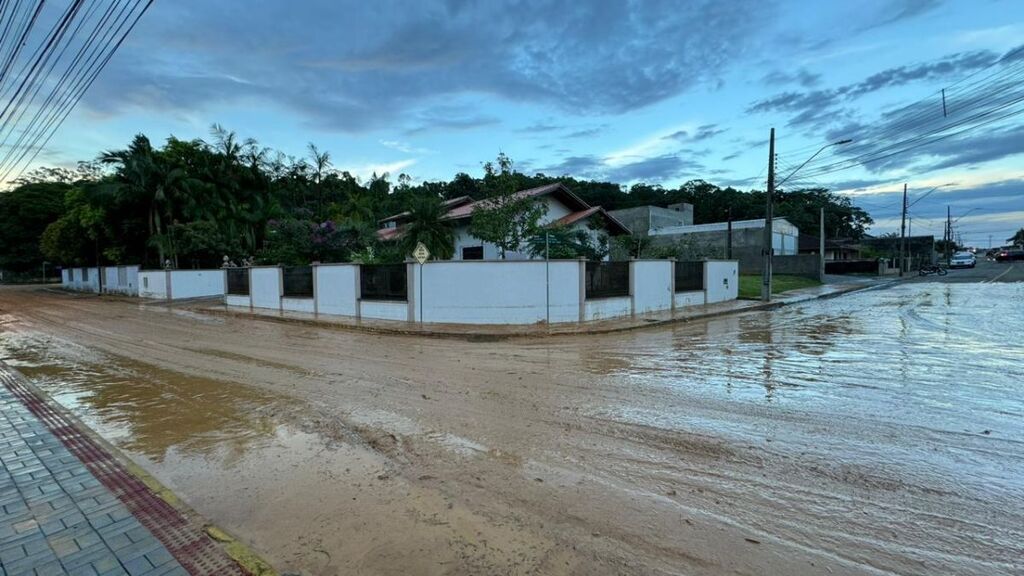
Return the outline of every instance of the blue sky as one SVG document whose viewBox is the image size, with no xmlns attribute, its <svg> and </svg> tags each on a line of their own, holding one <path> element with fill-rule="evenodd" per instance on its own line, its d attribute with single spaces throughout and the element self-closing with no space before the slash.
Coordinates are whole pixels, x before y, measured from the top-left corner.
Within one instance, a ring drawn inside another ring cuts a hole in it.
<svg viewBox="0 0 1024 576">
<path fill-rule="evenodd" d="M 925 99 L 967 75 L 992 68 L 995 60 L 1024 43 L 1024 3 L 1017 1 L 944 2 L 935 0 L 837 2 L 707 1 L 539 1 L 362 2 L 311 0 L 302 3 L 187 0 L 157 1 L 36 164 L 54 165 L 92 157 L 98 150 L 124 146 L 137 131 L 160 141 L 170 133 L 182 138 L 206 137 L 214 121 L 291 155 L 302 156 L 309 141 L 330 152 L 336 167 L 364 176 L 372 172 L 406 173 L 417 180 L 450 178 L 458 171 L 480 174 L 480 164 L 504 150 L 523 171 L 671 185 L 695 178 L 747 188 L 764 186 L 768 128 L 777 128 L 780 174 L 801 163 L 821 145 L 845 137 L 862 136 L 847 148 L 865 144 L 893 109 Z M 896 229 L 903 181 L 917 195 L 937 185 L 949 183 L 913 206 L 913 232 L 940 234 L 948 203 L 966 242 L 987 246 L 990 233 L 996 245 L 1024 223 L 1024 128 L 1023 115 L 876 164 L 825 174 L 810 170 L 844 158 L 842 148 L 831 148 L 790 185 L 822 185 L 851 195 L 876 218 L 876 234 Z"/>
</svg>

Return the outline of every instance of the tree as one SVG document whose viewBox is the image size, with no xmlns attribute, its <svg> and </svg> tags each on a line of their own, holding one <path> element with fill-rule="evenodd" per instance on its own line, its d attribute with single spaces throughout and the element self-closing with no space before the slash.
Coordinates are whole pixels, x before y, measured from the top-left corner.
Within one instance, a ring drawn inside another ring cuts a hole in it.
<svg viewBox="0 0 1024 576">
<path fill-rule="evenodd" d="M 414 198 L 411 203 L 407 221 L 403 226 L 399 243 L 404 254 L 410 254 L 418 243 L 422 242 L 436 259 L 450 259 L 454 253 L 454 232 L 451 222 L 444 219 L 446 211 L 440 198 L 431 194 Z"/>
<path fill-rule="evenodd" d="M 1021 228 L 1011 237 L 1006 240 L 1016 246 L 1024 245 L 1024 228 Z"/>
<path fill-rule="evenodd" d="M 497 158 L 497 167 L 489 162 L 484 165 L 485 172 L 484 183 L 489 195 L 473 212 L 470 225 L 470 232 L 479 239 L 496 245 L 503 260 L 510 251 L 518 251 L 527 240 L 537 235 L 539 228 L 539 220 L 547 213 L 547 205 L 533 197 L 522 195 L 517 190 L 517 180 L 512 169 L 512 160 L 502 153 Z"/>
<path fill-rule="evenodd" d="M 608 253 L 608 246 L 606 238 L 602 241 L 584 229 L 562 226 L 553 226 L 547 228 L 531 238 L 528 243 L 530 255 L 536 258 L 563 259 L 574 259 L 583 257 L 589 260 L 602 260 Z"/>
<path fill-rule="evenodd" d="M 40 249 L 40 237 L 48 226 L 64 214 L 64 196 L 71 187 L 69 184 L 50 181 L 24 184 L 0 196 L 0 269 L 19 271 L 38 270 L 43 261 L 43 254 Z"/>
</svg>

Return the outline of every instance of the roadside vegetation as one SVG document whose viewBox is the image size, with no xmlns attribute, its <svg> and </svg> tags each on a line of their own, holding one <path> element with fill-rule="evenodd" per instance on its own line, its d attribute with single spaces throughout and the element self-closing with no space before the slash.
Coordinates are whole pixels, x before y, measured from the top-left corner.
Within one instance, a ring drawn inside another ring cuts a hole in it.
<svg viewBox="0 0 1024 576">
<path fill-rule="evenodd" d="M 460 173 L 447 181 L 415 181 L 408 175 L 374 174 L 364 180 L 335 168 L 331 155 L 310 143 L 305 158 L 286 156 L 215 124 L 208 140 L 170 137 L 159 147 L 140 133 L 124 148 L 106 151 L 74 168 L 40 168 L 22 177 L 0 195 L 0 270 L 37 271 L 44 261 L 49 265 L 141 264 L 151 268 L 167 263 L 182 268 L 219 266 L 224 255 L 236 262 L 295 265 L 318 261 L 400 262 L 416 242 L 424 242 L 433 254 L 443 257 L 452 254 L 452 234 L 441 201 L 464 196 L 494 199 L 490 209 L 473 216 L 473 233 L 506 249 L 527 244 L 534 253 L 542 253 L 545 233 L 560 257 L 599 257 L 611 251 L 613 257 L 695 256 L 678 246 L 652 248 L 641 238 L 625 238 L 616 246 L 594 246 L 566 230 L 539 230 L 536 203 L 518 201 L 514 191 L 559 181 L 589 203 L 609 209 L 687 202 L 693 204 L 696 223 L 723 221 L 731 213 L 736 220 L 762 217 L 765 193 L 717 186 L 699 179 L 671 188 L 641 183 L 627 187 L 616 183 L 518 172 L 505 154 L 483 164 L 481 177 Z M 804 229 L 816 228 L 819 208 L 826 208 L 827 228 L 845 237 L 860 237 L 872 219 L 848 200 L 820 188 L 777 192 L 776 213 Z M 376 233 L 378 219 L 407 210 L 412 219 L 399 242 L 379 243 Z"/>
<path fill-rule="evenodd" d="M 778 294 L 799 289 L 812 287 L 821 285 L 820 281 L 800 276 L 784 275 L 772 275 L 772 294 Z M 762 277 L 759 273 L 758 275 L 741 275 L 739 278 L 739 299 L 757 299 L 761 298 Z"/>
</svg>

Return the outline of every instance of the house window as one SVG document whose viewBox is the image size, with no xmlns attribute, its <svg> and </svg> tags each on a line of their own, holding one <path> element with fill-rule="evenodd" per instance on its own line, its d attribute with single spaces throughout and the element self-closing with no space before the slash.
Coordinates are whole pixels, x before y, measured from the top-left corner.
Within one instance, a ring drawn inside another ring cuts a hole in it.
<svg viewBox="0 0 1024 576">
<path fill-rule="evenodd" d="M 473 246 L 469 247 L 462 247 L 462 260 L 482 260 L 484 256 L 483 253 L 483 246 Z"/>
</svg>

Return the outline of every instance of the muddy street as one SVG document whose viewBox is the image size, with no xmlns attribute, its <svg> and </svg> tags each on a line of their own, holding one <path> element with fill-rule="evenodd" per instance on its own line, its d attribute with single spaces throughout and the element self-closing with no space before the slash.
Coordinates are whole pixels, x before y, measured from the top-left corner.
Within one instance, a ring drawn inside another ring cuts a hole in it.
<svg viewBox="0 0 1024 576">
<path fill-rule="evenodd" d="M 940 283 L 923 281 L 763 312 L 619 334 L 522 339 L 490 343 L 380 335 L 247 318 L 216 316 L 125 299 L 69 295 L 36 288 L 0 288 L 0 355 L 202 514 L 245 540 L 283 572 L 320 574 L 1020 574 L 1024 570 L 1024 350 L 1016 342 L 1024 317 L 1024 283 Z"/>
</svg>

